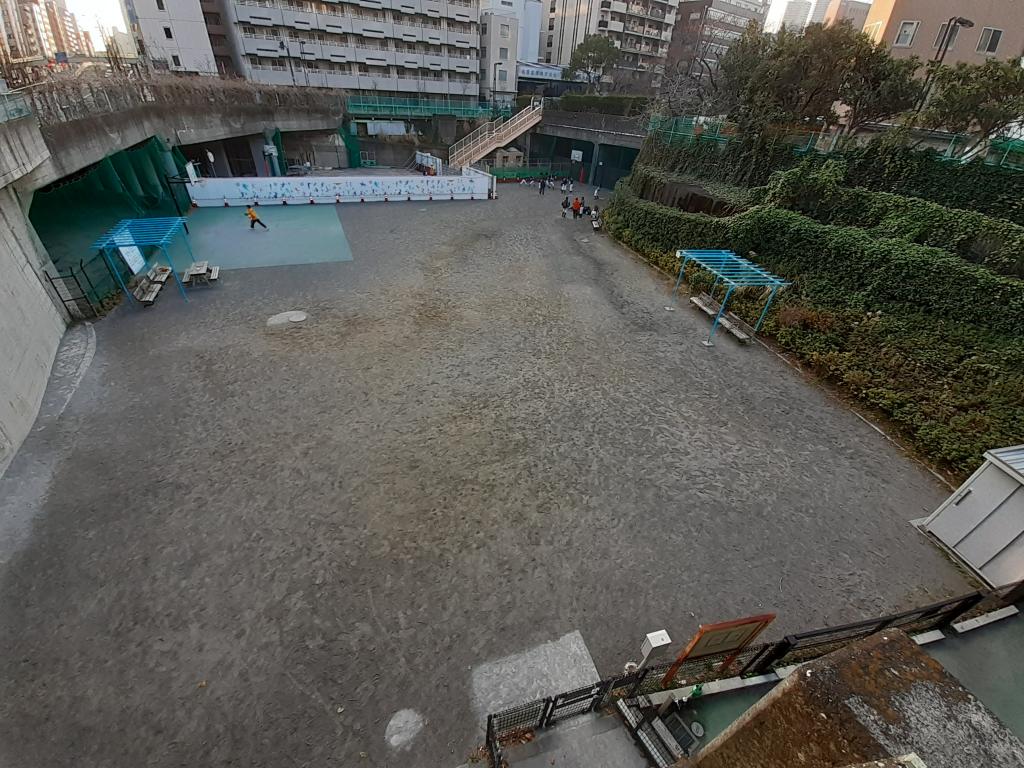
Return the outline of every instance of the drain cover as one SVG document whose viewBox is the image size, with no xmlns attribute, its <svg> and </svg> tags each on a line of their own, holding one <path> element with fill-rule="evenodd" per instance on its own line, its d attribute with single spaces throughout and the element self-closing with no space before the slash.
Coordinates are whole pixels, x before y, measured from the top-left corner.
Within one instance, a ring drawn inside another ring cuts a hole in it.
<svg viewBox="0 0 1024 768">
<path fill-rule="evenodd" d="M 308 317 L 307 313 L 293 310 L 284 312 L 271 316 L 267 321 L 267 327 L 280 327 L 288 325 L 290 323 L 297 323 L 305 321 Z"/>
</svg>

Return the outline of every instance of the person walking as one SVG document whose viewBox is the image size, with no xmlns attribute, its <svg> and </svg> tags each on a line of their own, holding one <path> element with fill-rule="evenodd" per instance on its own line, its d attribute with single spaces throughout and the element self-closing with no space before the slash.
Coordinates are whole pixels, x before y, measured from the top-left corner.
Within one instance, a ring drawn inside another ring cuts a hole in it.
<svg viewBox="0 0 1024 768">
<path fill-rule="evenodd" d="M 246 208 L 245 215 L 249 218 L 251 231 L 258 224 L 265 230 L 269 229 L 261 220 L 252 205 L 247 205 Z"/>
<path fill-rule="evenodd" d="M 565 195 L 567 191 L 567 182 L 563 179 L 561 182 L 560 186 L 560 190 L 561 194 Z"/>
<path fill-rule="evenodd" d="M 540 182 L 539 189 L 539 194 L 544 196 L 547 185 L 547 180 L 543 177 Z"/>
<path fill-rule="evenodd" d="M 562 219 L 567 218 L 568 212 L 571 207 L 571 204 L 567 195 L 561 203 L 561 215 Z"/>
<path fill-rule="evenodd" d="M 573 194 L 574 188 L 574 184 L 572 180 L 570 180 L 568 186 L 568 192 L 570 195 Z"/>
<path fill-rule="evenodd" d="M 582 204 L 578 197 L 574 199 L 572 204 L 573 216 L 574 220 L 579 218 L 581 211 Z"/>
</svg>

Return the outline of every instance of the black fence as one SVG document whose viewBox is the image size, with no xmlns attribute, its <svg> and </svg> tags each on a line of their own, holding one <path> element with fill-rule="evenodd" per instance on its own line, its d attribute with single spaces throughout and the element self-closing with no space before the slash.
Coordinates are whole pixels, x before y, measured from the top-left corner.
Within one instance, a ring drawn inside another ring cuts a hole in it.
<svg viewBox="0 0 1024 768">
<path fill-rule="evenodd" d="M 503 747 L 529 739 L 533 731 L 547 727 L 565 719 L 592 712 L 616 700 L 731 677 L 751 677 L 771 673 L 781 668 L 815 659 L 882 630 L 897 628 L 914 635 L 948 627 L 952 624 L 1024 600 L 1024 581 L 998 589 L 974 592 L 912 610 L 864 621 L 789 635 L 778 641 L 749 646 L 738 652 L 721 653 L 683 661 L 672 680 L 663 680 L 675 661 L 658 664 L 550 697 L 529 702 L 488 716 L 486 727 L 486 751 L 493 768 L 503 768 Z"/>
</svg>

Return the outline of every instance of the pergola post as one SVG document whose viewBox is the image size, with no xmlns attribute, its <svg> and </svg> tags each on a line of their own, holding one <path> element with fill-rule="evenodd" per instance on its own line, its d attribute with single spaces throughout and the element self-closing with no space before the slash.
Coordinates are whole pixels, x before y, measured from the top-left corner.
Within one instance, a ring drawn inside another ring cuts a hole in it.
<svg viewBox="0 0 1024 768">
<path fill-rule="evenodd" d="M 769 309 L 773 301 L 778 288 L 775 285 L 770 291 L 768 299 L 756 324 L 754 330 L 759 331 L 767 315 Z"/>
<path fill-rule="evenodd" d="M 129 300 L 129 302 L 134 304 L 135 300 L 130 291 L 129 291 L 120 274 L 120 270 L 114 265 L 110 257 L 108 248 L 104 247 L 102 251 L 112 274 L 114 275 L 124 294 Z"/>
<path fill-rule="evenodd" d="M 728 288 L 714 320 L 707 339 L 703 342 L 703 345 L 709 347 L 713 346 L 713 337 L 718 326 L 720 319 L 723 315 L 728 301 L 735 287 L 731 285 Z"/>
</svg>

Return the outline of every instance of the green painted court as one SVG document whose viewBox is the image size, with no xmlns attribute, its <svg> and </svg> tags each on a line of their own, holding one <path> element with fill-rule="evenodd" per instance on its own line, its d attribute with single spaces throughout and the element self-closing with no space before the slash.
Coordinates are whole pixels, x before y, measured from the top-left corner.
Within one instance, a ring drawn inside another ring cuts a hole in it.
<svg viewBox="0 0 1024 768">
<path fill-rule="evenodd" d="M 352 252 L 334 205 L 305 205 L 301 206 L 264 206 L 256 210 L 269 229 L 251 229 L 243 207 L 193 209 L 187 221 L 194 260 L 206 260 L 225 269 L 295 265 L 352 260 Z M 191 262 L 183 240 L 179 237 L 169 249 L 174 268 L 182 272 Z"/>
</svg>

